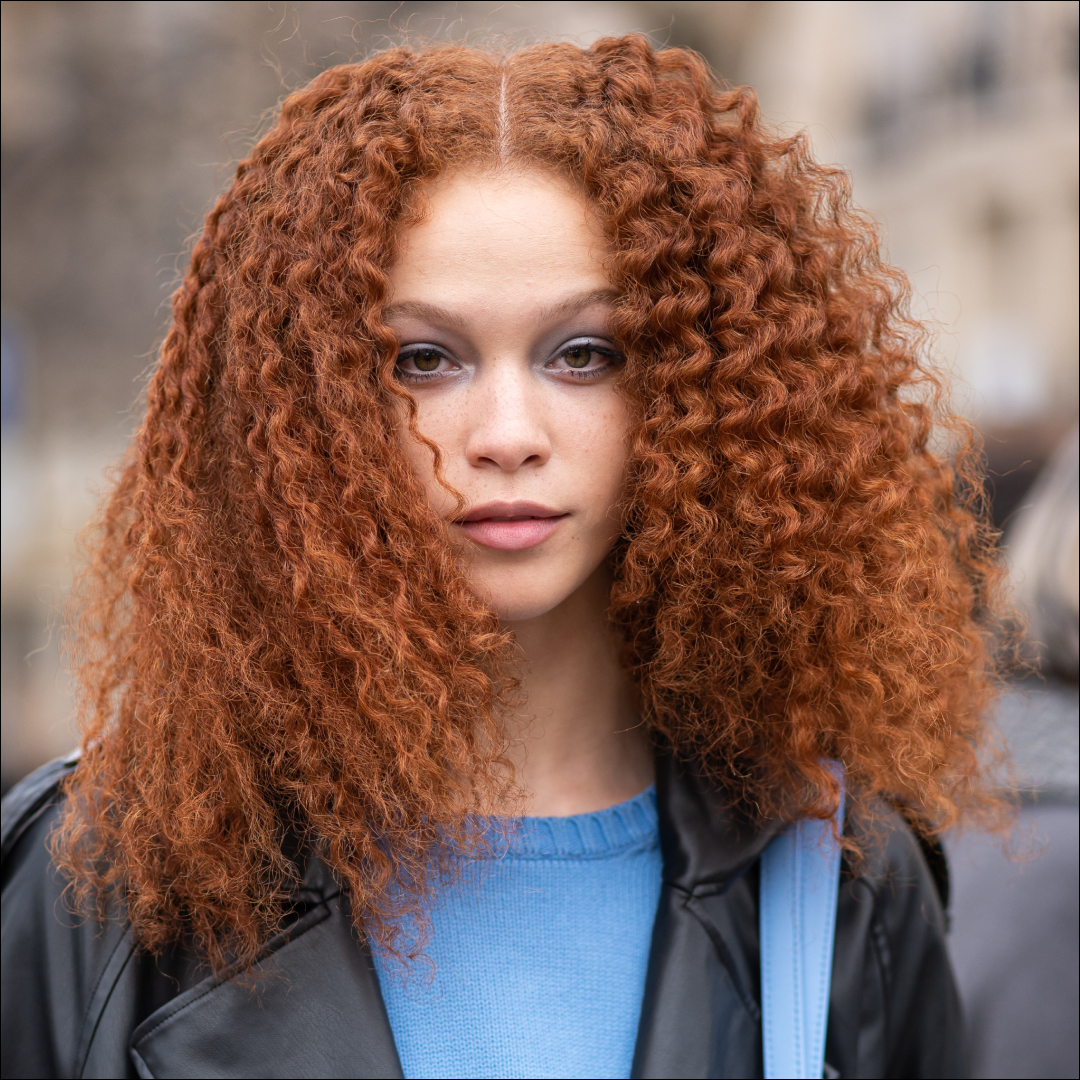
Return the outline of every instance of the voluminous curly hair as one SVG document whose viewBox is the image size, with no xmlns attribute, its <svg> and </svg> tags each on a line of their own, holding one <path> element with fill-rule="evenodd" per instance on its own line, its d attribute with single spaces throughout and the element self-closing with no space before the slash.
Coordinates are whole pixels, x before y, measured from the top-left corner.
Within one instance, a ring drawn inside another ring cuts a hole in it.
<svg viewBox="0 0 1080 1080">
<path fill-rule="evenodd" d="M 761 815 L 829 814 L 837 793 L 822 758 L 841 759 L 856 803 L 890 797 L 929 833 L 992 801 L 975 756 L 993 675 L 986 643 L 998 576 L 969 434 L 941 411 L 942 387 L 924 362 L 925 331 L 908 314 L 905 278 L 881 262 L 873 224 L 850 207 L 847 175 L 813 162 L 803 137 L 780 137 L 762 126 L 752 91 L 720 87 L 697 56 L 631 36 L 580 47 L 544 43 L 506 56 L 458 46 L 394 50 L 327 71 L 290 97 L 209 215 L 174 303 L 174 320 L 148 388 L 146 415 L 102 515 L 78 601 L 76 644 L 86 740 L 53 849 L 83 899 L 121 890 L 138 940 L 150 951 L 186 935 L 218 966 L 230 955 L 250 958 L 281 919 L 297 876 L 296 844 L 318 852 L 348 891 L 357 922 L 393 949 L 395 914 L 420 908 L 439 837 L 469 844 L 468 820 L 491 790 L 513 790 L 500 716 L 512 684 L 513 639 L 469 589 L 445 531 L 400 452 L 401 386 L 394 380 L 395 337 L 382 321 L 396 237 L 425 183 L 452 167 L 551 170 L 584 190 L 612 243 L 608 272 L 619 294 L 614 331 L 627 359 L 620 385 L 634 413 L 624 518 L 610 606 L 647 727 L 658 742 L 717 778 L 731 797 Z"/>
</svg>

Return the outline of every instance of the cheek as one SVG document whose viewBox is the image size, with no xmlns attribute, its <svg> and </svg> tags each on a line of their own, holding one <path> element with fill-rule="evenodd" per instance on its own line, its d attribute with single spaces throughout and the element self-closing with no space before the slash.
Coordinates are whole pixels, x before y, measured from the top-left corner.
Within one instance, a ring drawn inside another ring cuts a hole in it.
<svg viewBox="0 0 1080 1080">
<path fill-rule="evenodd" d="M 407 413 L 403 409 L 399 422 L 399 444 L 406 460 L 420 481 L 431 504 L 441 511 L 446 507 L 453 506 L 454 501 L 435 478 L 434 459 L 431 449 L 413 435 L 408 426 Z M 443 475 L 448 477 L 453 461 L 453 434 L 446 417 L 420 403 L 418 408 L 416 426 L 417 431 L 436 445 L 441 450 Z"/>
<path fill-rule="evenodd" d="M 600 513 L 605 512 L 621 498 L 624 487 L 629 450 L 630 417 L 624 402 L 614 394 L 602 409 L 580 418 L 581 422 L 567 432 L 566 451 L 569 460 L 585 481 L 584 485 Z"/>
</svg>

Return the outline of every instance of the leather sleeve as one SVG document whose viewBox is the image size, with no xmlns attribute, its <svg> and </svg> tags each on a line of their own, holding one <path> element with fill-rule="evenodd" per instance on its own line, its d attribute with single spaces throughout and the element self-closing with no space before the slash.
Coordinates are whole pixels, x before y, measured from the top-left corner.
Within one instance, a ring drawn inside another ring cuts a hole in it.
<svg viewBox="0 0 1080 1080">
<path fill-rule="evenodd" d="M 102 925 L 72 913 L 65 902 L 63 880 L 54 868 L 46 846 L 48 835 L 57 817 L 60 802 L 59 785 L 75 761 L 64 758 L 45 767 L 16 786 L 4 800 L 2 894 L 0 921 L 0 1074 L 5 1077 L 135 1076 L 126 1052 L 126 1036 L 112 1041 L 113 1051 L 92 1061 L 89 1048 L 102 1023 L 128 1026 L 135 1003 L 122 975 L 130 972 L 131 950 L 122 921 L 112 920 Z"/>
<path fill-rule="evenodd" d="M 841 1077 L 938 1078 L 966 1076 L 962 1012 L 945 941 L 946 922 L 939 892 L 916 838 L 898 813 L 887 811 L 863 864 L 854 876 L 846 866 L 839 899 L 826 1061 Z"/>
<path fill-rule="evenodd" d="M 0 1073 L 3 1077 L 116 1078 L 166 1076 L 223 1077 L 401 1077 L 400 1063 L 369 950 L 358 936 L 340 889 L 320 860 L 310 858 L 289 925 L 266 943 L 266 957 L 249 972 L 267 979 L 235 980 L 212 975 L 198 957 L 180 945 L 156 957 L 137 952 L 124 913 L 114 907 L 103 920 L 72 913 L 64 895 L 64 882 L 52 864 L 46 843 L 61 806 L 60 782 L 70 764 L 58 763 L 21 783 L 5 801 L 0 1022 Z"/>
</svg>

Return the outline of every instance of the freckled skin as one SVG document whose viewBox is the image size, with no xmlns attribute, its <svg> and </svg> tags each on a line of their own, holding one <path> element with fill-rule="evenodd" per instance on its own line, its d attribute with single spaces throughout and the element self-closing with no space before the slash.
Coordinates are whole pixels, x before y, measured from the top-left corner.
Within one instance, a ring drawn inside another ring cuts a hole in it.
<svg viewBox="0 0 1080 1080">
<path fill-rule="evenodd" d="M 529 500 L 569 515 L 549 539 L 522 551 L 499 551 L 466 542 L 470 575 L 478 591 L 505 621 L 528 620 L 551 610 L 579 588 L 602 563 L 619 533 L 613 509 L 622 488 L 627 450 L 628 411 L 614 388 L 618 362 L 575 370 L 579 354 L 550 363 L 554 353 L 567 343 L 584 337 L 614 350 L 610 335 L 610 299 L 595 295 L 611 289 L 602 265 L 608 246 L 582 197 L 565 181 L 539 173 L 494 177 L 465 172 L 442 179 L 428 192 L 425 220 L 404 234 L 401 256 L 390 272 L 392 295 L 388 320 L 404 346 L 416 343 L 438 346 L 447 353 L 439 378 L 406 383 L 418 402 L 418 429 L 442 448 L 446 480 L 474 506 L 496 500 Z M 405 449 L 433 504 L 449 517 L 454 500 L 435 482 L 429 450 L 409 439 Z M 405 366 L 423 376 L 436 358 L 427 354 Z M 586 299 L 580 310 L 559 306 Z"/>
</svg>

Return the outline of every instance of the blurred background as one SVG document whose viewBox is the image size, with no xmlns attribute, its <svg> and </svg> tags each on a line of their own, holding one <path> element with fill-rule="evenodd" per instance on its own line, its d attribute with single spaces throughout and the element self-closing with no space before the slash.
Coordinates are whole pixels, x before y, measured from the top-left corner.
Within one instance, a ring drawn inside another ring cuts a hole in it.
<svg viewBox="0 0 1080 1080">
<path fill-rule="evenodd" d="M 283 95 L 326 68 L 408 37 L 526 41 L 555 36 L 586 44 L 600 35 L 642 30 L 656 43 L 693 47 L 729 82 L 754 85 L 770 122 L 808 131 L 818 157 L 851 169 L 856 201 L 880 220 L 890 256 L 914 282 L 919 312 L 938 326 L 938 359 L 957 375 L 956 402 L 986 437 L 987 481 L 996 521 L 1005 527 L 1018 595 L 1032 616 L 1031 649 L 1042 671 L 1007 692 L 998 713 L 1023 789 L 1021 861 L 1005 859 L 999 843 L 963 835 L 950 842 L 954 876 L 953 949 L 972 1029 L 974 1076 L 1077 1076 L 1077 475 L 1078 5 L 1073 2 L 948 2 L 504 3 L 6 2 L 0 7 L 2 62 L 2 787 L 73 745 L 70 688 L 60 663 L 55 620 L 72 576 L 75 536 L 92 511 L 104 470 L 122 449 L 137 422 L 141 389 L 166 325 L 169 297 L 200 219 Z"/>
</svg>

